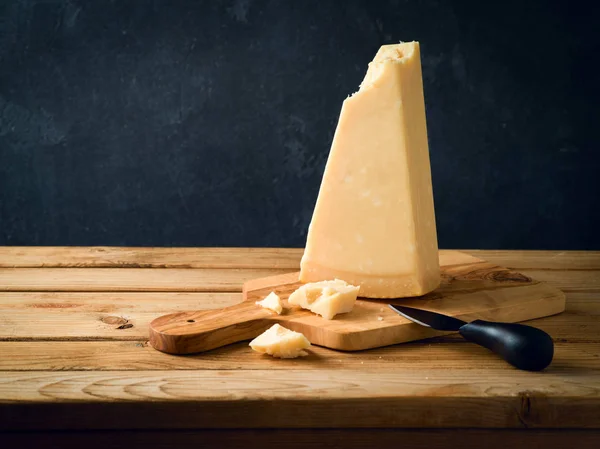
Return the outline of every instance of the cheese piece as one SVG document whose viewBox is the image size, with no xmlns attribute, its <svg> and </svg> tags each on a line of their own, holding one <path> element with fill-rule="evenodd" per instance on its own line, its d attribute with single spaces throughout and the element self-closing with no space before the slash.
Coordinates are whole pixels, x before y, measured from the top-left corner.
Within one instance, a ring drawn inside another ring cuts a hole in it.
<svg viewBox="0 0 600 449">
<path fill-rule="evenodd" d="M 264 308 L 266 308 L 275 312 L 278 314 L 282 313 L 283 308 L 281 300 L 279 296 L 273 292 L 272 292 L 261 301 L 254 302 Z"/>
<path fill-rule="evenodd" d="M 313 282 L 336 278 L 361 287 L 361 296 L 375 298 L 420 296 L 439 286 L 440 277 L 436 229 L 426 127 L 419 44 L 412 42 L 382 46 L 371 63 L 358 92 L 344 101 L 308 233 L 306 247 L 301 263 L 300 281 Z"/>
<path fill-rule="evenodd" d="M 250 347 L 255 351 L 268 354 L 280 358 L 294 358 L 309 355 L 303 350 L 311 346 L 309 340 L 301 333 L 290 330 L 276 324 L 250 342 Z"/>
<path fill-rule="evenodd" d="M 299 288 L 289 296 L 288 303 L 292 305 L 298 305 L 315 313 L 320 315 L 324 318 L 330 320 L 337 314 L 350 312 L 353 308 L 360 288 L 349 284 L 343 281 L 337 279 L 333 281 L 327 281 L 305 284 Z"/>
</svg>

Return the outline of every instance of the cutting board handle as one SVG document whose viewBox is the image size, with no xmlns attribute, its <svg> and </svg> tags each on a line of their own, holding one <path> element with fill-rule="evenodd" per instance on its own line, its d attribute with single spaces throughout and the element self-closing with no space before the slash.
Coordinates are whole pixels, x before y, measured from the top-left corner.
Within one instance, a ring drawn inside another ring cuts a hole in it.
<svg viewBox="0 0 600 449">
<path fill-rule="evenodd" d="M 150 323 L 150 345 L 160 351 L 172 354 L 188 354 L 201 352 L 241 341 L 253 339 L 275 323 L 277 315 L 267 309 L 258 306 L 251 302 L 247 301 L 226 308 L 206 311 L 188 312 L 183 312 L 166 315 L 157 318 Z"/>
</svg>

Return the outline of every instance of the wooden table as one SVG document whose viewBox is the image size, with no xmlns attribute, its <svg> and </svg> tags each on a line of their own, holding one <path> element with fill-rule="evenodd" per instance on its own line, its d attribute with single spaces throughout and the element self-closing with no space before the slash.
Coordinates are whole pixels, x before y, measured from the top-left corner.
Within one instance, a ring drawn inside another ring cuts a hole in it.
<svg viewBox="0 0 600 449">
<path fill-rule="evenodd" d="M 600 252 L 518 251 L 465 251 L 478 257 L 514 269 L 562 289 L 567 294 L 567 311 L 560 315 L 531 322 L 554 336 L 556 343 L 555 361 L 547 371 L 539 373 L 517 371 L 484 349 L 452 336 L 355 353 L 343 353 L 316 347 L 306 359 L 280 360 L 254 354 L 244 342 L 196 356 L 176 357 L 157 352 L 147 345 L 148 325 L 154 317 L 174 311 L 225 307 L 241 300 L 241 283 L 249 279 L 297 270 L 302 251 L 295 249 L 43 248 L 0 247 L 0 431 L 0 442 L 62 447 L 130 447 L 143 444 L 169 448 L 191 443 L 204 447 L 233 447 L 280 443 L 291 449 L 324 442 L 329 447 L 366 448 L 393 446 L 480 448 L 483 441 L 486 449 L 526 444 L 530 447 L 591 447 L 600 445 Z"/>
</svg>

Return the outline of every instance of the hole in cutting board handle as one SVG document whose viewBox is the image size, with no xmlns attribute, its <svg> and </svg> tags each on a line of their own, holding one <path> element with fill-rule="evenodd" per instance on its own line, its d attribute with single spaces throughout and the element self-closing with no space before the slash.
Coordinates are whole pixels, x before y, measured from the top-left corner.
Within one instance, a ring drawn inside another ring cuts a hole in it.
<svg viewBox="0 0 600 449">
<path fill-rule="evenodd" d="M 188 319 L 187 322 L 189 323 L 193 323 L 196 321 L 192 319 Z"/>
</svg>

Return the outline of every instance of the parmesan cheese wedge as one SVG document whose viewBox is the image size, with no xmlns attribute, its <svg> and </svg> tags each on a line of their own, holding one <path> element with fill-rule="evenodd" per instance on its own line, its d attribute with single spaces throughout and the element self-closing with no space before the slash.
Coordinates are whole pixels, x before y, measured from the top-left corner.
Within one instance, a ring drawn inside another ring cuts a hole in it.
<svg viewBox="0 0 600 449">
<path fill-rule="evenodd" d="M 289 296 L 288 303 L 294 305 L 298 305 L 315 313 L 320 315 L 324 318 L 330 320 L 337 314 L 350 312 L 353 308 L 359 292 L 359 287 L 347 284 L 346 282 L 337 279 L 332 281 L 327 281 L 305 284 L 299 288 Z"/>
<path fill-rule="evenodd" d="M 371 63 L 358 92 L 344 101 L 308 233 L 305 251 L 301 263 L 300 280 L 305 283 L 337 278 L 360 287 L 361 296 L 372 298 L 406 297 L 424 295 L 440 285 L 440 272 L 425 113 L 419 43 L 411 42 L 382 46 Z"/>
<path fill-rule="evenodd" d="M 280 358 L 294 358 L 309 355 L 305 350 L 311 346 L 309 340 L 301 333 L 289 330 L 278 324 L 276 324 L 250 342 L 249 346 L 256 352 L 268 354 Z"/>
</svg>

